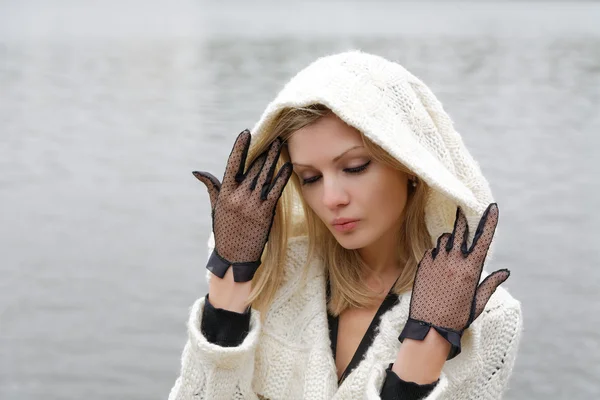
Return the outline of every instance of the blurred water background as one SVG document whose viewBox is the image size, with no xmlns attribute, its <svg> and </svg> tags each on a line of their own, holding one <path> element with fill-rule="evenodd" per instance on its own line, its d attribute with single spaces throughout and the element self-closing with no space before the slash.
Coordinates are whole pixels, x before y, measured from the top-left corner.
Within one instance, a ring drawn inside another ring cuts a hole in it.
<svg viewBox="0 0 600 400">
<path fill-rule="evenodd" d="M 242 129 L 253 126 L 270 100 L 293 74 L 322 54 L 357 48 L 397 60 L 426 82 L 440 98 L 490 181 L 502 213 L 494 267 L 509 267 L 513 273 L 505 287 L 524 304 L 525 333 L 506 399 L 600 399 L 600 252 L 599 248 L 600 42 L 600 2 L 399 2 L 133 1 L 0 1 L 0 399 L 165 399 L 178 374 L 188 312 L 193 300 L 205 294 L 206 239 L 211 224 L 207 191 L 190 173 L 200 168 L 221 176 L 233 140 Z"/>
</svg>

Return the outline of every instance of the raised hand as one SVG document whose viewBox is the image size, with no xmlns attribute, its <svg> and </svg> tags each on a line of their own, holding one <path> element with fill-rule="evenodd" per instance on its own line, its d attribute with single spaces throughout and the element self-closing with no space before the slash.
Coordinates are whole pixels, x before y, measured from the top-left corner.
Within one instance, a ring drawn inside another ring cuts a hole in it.
<svg viewBox="0 0 600 400">
<path fill-rule="evenodd" d="M 282 144 L 279 138 L 272 143 L 268 150 L 257 157 L 244 174 L 244 168 L 252 135 L 245 129 L 237 138 L 229 157 L 222 183 L 208 172 L 194 171 L 194 176 L 206 185 L 209 193 L 212 210 L 212 226 L 215 238 L 215 248 L 208 261 L 207 268 L 218 277 L 223 278 L 231 264 L 235 282 L 246 282 L 251 280 L 261 263 L 261 256 L 269 236 L 275 213 L 276 205 L 293 171 L 292 164 L 288 162 L 283 165 L 274 179 L 273 177 Z"/>
<path fill-rule="evenodd" d="M 506 269 L 497 270 L 479 284 L 484 262 L 498 222 L 499 213 L 497 204 L 493 203 L 488 206 L 479 222 L 471 247 L 467 247 L 468 225 L 464 213 L 458 207 L 453 232 L 439 236 L 436 248 L 427 251 L 418 266 L 414 283 L 408 320 L 399 338 L 400 342 L 405 338 L 423 340 L 432 327 L 452 344 L 448 359 L 453 358 L 461 352 L 460 341 L 463 333 L 480 314 L 497 287 L 509 277 L 510 271 Z"/>
</svg>

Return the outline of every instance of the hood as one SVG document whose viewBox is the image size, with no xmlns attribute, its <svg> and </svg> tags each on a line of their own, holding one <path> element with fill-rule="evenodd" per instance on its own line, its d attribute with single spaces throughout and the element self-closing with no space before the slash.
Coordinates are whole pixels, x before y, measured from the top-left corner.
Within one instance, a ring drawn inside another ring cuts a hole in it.
<svg viewBox="0 0 600 400">
<path fill-rule="evenodd" d="M 469 243 L 471 242 L 480 218 L 488 205 L 494 201 L 487 181 L 483 176 L 480 168 L 467 149 L 442 105 L 426 85 L 399 64 L 377 56 L 358 51 L 351 51 L 320 58 L 302 70 L 287 83 L 273 101 L 269 104 L 252 131 L 252 136 L 257 137 L 270 129 L 275 118 L 283 108 L 308 106 L 317 103 L 327 106 L 341 119 L 361 132 L 388 152 L 430 186 L 432 190 L 425 207 L 426 224 L 434 244 L 443 232 L 452 232 L 457 206 L 463 208 L 469 224 Z M 300 218 L 299 199 L 295 200 Z M 493 252 L 491 247 L 488 254 L 488 260 Z"/>
</svg>

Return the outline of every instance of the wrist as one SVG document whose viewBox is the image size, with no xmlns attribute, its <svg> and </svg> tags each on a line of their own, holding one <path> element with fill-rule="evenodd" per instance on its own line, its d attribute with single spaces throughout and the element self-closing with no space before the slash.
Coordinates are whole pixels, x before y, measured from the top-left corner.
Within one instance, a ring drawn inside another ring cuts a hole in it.
<svg viewBox="0 0 600 400">
<path fill-rule="evenodd" d="M 244 313 L 248 307 L 247 301 L 252 290 L 251 281 L 245 282 L 235 282 L 233 278 L 233 269 L 229 268 L 222 279 L 215 275 L 212 275 L 209 281 L 209 292 L 210 302 L 213 307 L 235 312 L 240 313 Z"/>
<path fill-rule="evenodd" d="M 428 384 L 436 381 L 440 375 L 450 350 L 450 343 L 443 338 L 435 329 L 431 328 L 423 340 L 415 340 L 407 338 L 403 341 L 392 369 L 402 380 L 419 384 Z"/>
</svg>

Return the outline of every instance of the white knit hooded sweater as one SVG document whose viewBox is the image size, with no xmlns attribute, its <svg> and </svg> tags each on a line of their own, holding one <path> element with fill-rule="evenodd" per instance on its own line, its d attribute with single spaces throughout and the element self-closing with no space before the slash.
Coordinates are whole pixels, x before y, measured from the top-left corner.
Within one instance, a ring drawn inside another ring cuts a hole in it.
<svg viewBox="0 0 600 400">
<path fill-rule="evenodd" d="M 208 342 L 199 329 L 205 300 L 203 296 L 193 304 L 188 323 L 189 338 L 183 351 L 181 373 L 170 393 L 169 399 L 310 399 L 379 399 L 387 366 L 395 361 L 401 343 L 398 338 L 408 317 L 411 292 L 400 295 L 400 302 L 383 314 L 373 342 L 360 363 L 339 386 L 329 336 L 326 306 L 326 276 L 318 259 L 310 262 L 308 283 L 300 287 L 300 280 L 308 249 L 308 238 L 296 237 L 288 242 L 284 281 L 262 325 L 258 311 L 251 309 L 250 331 L 239 347 L 222 347 Z M 267 132 L 281 108 L 325 104 L 339 117 L 381 146 L 410 169 L 433 189 L 426 203 L 426 222 L 433 244 L 442 233 L 452 231 L 457 205 L 461 206 L 467 216 L 471 240 L 483 211 L 493 200 L 489 186 L 440 103 L 426 85 L 398 64 L 373 55 L 355 51 L 320 58 L 296 75 L 269 105 L 253 131 L 254 136 Z M 501 286 L 493 294 L 482 313 L 462 335 L 461 354 L 445 363 L 438 384 L 426 399 L 499 399 L 506 388 L 514 364 L 522 329 L 521 305 Z M 209 255 L 214 247 L 214 237 L 211 233 L 209 241 Z M 484 270 L 481 281 L 489 274 Z"/>
</svg>

